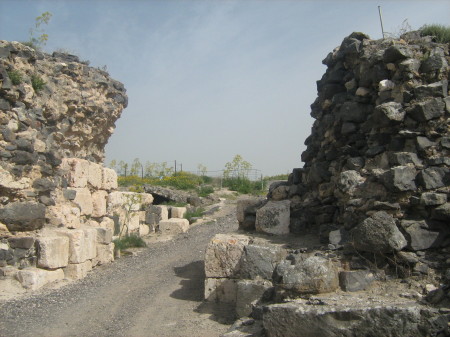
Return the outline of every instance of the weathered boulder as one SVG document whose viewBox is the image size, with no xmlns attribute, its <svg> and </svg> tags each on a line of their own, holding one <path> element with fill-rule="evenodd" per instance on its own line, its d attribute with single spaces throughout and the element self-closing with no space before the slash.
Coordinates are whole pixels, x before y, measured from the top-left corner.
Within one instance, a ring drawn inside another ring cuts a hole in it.
<svg viewBox="0 0 450 337">
<path fill-rule="evenodd" d="M 10 231 L 29 231 L 39 229 L 43 227 L 45 222 L 45 212 L 46 206 L 40 203 L 24 201 L 26 202 L 23 202 L 18 201 L 10 203 L 5 206 L 0 208 L 0 221 L 6 225 Z"/>
<path fill-rule="evenodd" d="M 216 234 L 212 240 L 208 244 L 205 255 L 205 273 L 207 278 L 231 278 L 235 277 L 239 274 L 242 262 L 241 260 L 244 253 L 244 247 L 250 242 L 250 238 L 248 236 L 235 234 Z"/>
<path fill-rule="evenodd" d="M 244 252 L 241 258 L 240 263 L 239 277 L 243 279 L 252 279 L 252 280 L 260 278 L 268 280 L 271 280 L 274 268 L 274 266 L 285 258 L 287 254 L 287 250 L 280 244 L 272 244 L 268 242 L 259 242 L 257 241 L 244 246 Z"/>
<path fill-rule="evenodd" d="M 273 279 L 274 283 L 278 289 L 286 290 L 294 294 L 315 294 L 331 292 L 335 291 L 339 286 L 338 270 L 336 265 L 328 259 L 317 256 L 311 256 L 298 261 L 284 260 L 276 266 Z"/>
<path fill-rule="evenodd" d="M 372 284 L 375 279 L 374 273 L 368 270 L 355 270 L 353 271 L 343 271 L 339 272 L 339 280 L 340 286 L 342 290 L 351 292 L 356 291 L 365 290 Z"/>
<path fill-rule="evenodd" d="M 353 246 L 358 250 L 376 253 L 385 253 L 402 250 L 407 245 L 407 241 L 396 225 L 394 218 L 384 211 L 379 211 L 356 226 L 350 233 Z"/>
<path fill-rule="evenodd" d="M 280 201 L 270 201 L 256 211 L 256 219 L 255 226 L 257 231 L 278 235 L 289 234 L 290 214 L 290 206 L 291 202 L 288 200 L 284 200 Z"/>
</svg>

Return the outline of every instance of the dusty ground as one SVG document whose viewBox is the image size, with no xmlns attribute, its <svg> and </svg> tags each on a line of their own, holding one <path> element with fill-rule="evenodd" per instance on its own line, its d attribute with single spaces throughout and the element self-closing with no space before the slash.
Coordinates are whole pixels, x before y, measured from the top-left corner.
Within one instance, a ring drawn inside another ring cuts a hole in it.
<svg viewBox="0 0 450 337">
<path fill-rule="evenodd" d="M 203 301 L 204 282 L 204 256 L 206 247 L 211 237 L 218 233 L 234 232 L 238 226 L 235 215 L 235 202 L 229 200 L 223 203 L 221 210 L 214 215 L 215 220 L 192 226 L 189 232 L 172 238 L 149 238 L 149 248 L 135 250 L 131 256 L 122 257 L 111 264 L 98 267 L 84 279 L 71 283 L 41 290 L 33 294 L 22 294 L 16 299 L 4 301 L 0 308 L 0 336 L 156 336 L 160 337 L 195 336 L 215 337 L 226 331 L 233 320 L 230 309 L 223 305 L 208 303 Z"/>
</svg>

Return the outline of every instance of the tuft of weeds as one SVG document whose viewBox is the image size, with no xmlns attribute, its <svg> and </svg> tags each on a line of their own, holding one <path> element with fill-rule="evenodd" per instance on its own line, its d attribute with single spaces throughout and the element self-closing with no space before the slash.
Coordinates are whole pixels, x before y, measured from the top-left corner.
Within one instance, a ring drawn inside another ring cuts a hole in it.
<svg viewBox="0 0 450 337">
<path fill-rule="evenodd" d="M 443 43 L 450 43 L 450 26 L 446 26 L 437 24 L 432 24 L 430 25 L 425 25 L 423 26 L 419 29 L 421 36 L 431 36 L 435 37 L 436 42 Z"/>
<path fill-rule="evenodd" d="M 18 70 L 7 71 L 8 76 L 10 79 L 13 85 L 17 85 L 21 84 L 23 80 L 22 75 Z"/>
<path fill-rule="evenodd" d="M 37 92 L 43 89 L 46 83 L 38 74 L 33 74 L 31 78 L 31 82 L 33 89 Z"/>
<path fill-rule="evenodd" d="M 115 250 L 123 250 L 128 248 L 137 247 L 146 247 L 146 243 L 145 242 L 142 238 L 137 235 L 132 234 L 128 236 L 125 236 L 119 239 L 113 240 L 113 242 L 115 245 Z"/>
<path fill-rule="evenodd" d="M 205 212 L 204 208 L 200 207 L 193 210 L 185 212 L 184 218 L 186 219 L 191 223 L 192 218 L 195 218 L 202 217 L 204 212 Z"/>
</svg>

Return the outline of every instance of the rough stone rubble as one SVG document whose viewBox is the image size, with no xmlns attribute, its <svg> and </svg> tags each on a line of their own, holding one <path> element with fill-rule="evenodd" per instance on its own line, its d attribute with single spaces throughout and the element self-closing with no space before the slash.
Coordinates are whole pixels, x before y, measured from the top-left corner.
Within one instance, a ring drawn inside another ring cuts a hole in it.
<svg viewBox="0 0 450 337">
<path fill-rule="evenodd" d="M 318 97 L 311 106 L 314 122 L 311 135 L 305 141 L 307 148 L 303 154 L 304 168 L 294 169 L 287 182 L 272 183 L 267 199 L 249 199 L 238 202 L 237 215 L 241 230 L 249 233 L 216 236 L 209 244 L 205 260 L 206 285 L 205 297 L 210 300 L 236 304 L 236 317 L 242 317 L 225 336 L 330 336 L 355 336 L 370 335 L 377 330 L 377 336 L 447 336 L 450 307 L 450 260 L 447 255 L 450 250 L 450 155 L 449 45 L 434 43 L 431 37 L 421 37 L 413 31 L 398 39 L 373 40 L 361 33 L 354 33 L 344 39 L 341 45 L 328 55 L 323 62 L 328 68 L 321 80 L 317 82 Z M 281 237 L 275 243 L 273 234 Z M 270 235 L 262 239 L 260 232 Z"/>
</svg>

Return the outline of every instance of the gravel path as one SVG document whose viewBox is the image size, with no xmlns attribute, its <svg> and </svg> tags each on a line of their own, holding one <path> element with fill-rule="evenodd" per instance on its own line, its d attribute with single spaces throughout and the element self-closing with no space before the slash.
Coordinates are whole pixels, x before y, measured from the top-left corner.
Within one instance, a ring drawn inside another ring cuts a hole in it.
<svg viewBox="0 0 450 337">
<path fill-rule="evenodd" d="M 206 247 L 211 237 L 217 233 L 225 233 L 235 231 L 238 226 L 234 212 L 226 214 L 222 213 L 215 223 L 207 223 L 191 227 L 188 233 L 177 236 L 171 241 L 151 243 L 148 248 L 137 251 L 135 255 L 121 258 L 111 264 L 98 267 L 84 279 L 69 284 L 58 289 L 45 289 L 33 295 L 6 302 L 0 306 L 0 336 L 8 337 L 19 336 L 84 336 L 148 336 L 169 337 L 186 336 L 211 337 L 218 336 L 227 330 L 233 319 L 230 308 L 222 305 L 203 302 L 204 280 L 204 256 Z"/>
</svg>

